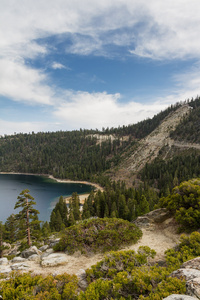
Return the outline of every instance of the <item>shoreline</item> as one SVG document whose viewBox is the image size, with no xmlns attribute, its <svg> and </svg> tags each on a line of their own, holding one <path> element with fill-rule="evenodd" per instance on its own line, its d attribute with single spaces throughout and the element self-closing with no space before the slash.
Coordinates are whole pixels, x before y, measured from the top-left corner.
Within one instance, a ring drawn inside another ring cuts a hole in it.
<svg viewBox="0 0 200 300">
<path fill-rule="evenodd" d="M 102 188 L 99 184 L 86 181 L 82 181 L 66 179 L 61 179 L 53 177 L 53 175 L 45 174 L 41 174 L 35 173 L 37 174 L 32 173 L 28 173 L 10 172 L 0 172 L 0 174 L 5 174 L 22 175 L 30 175 L 41 176 L 46 177 L 53 180 L 57 182 L 64 183 L 72 183 L 79 184 L 90 185 L 94 187 L 95 187 L 95 189 L 94 191 L 100 190 L 101 192 L 104 191 L 103 186 Z M 89 195 L 89 193 L 86 193 L 82 194 L 78 194 L 80 199 L 80 203 L 84 203 L 84 201 Z M 65 197 L 66 202 L 68 202 L 71 197 L 72 196 L 69 196 Z"/>
</svg>

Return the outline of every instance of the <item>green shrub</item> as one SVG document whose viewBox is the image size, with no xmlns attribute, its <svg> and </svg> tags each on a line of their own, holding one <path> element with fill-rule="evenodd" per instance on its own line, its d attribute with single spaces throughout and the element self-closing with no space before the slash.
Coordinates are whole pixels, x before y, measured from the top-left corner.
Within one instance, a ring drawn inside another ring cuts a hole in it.
<svg viewBox="0 0 200 300">
<path fill-rule="evenodd" d="M 179 268 L 180 265 L 185 262 L 198 256 L 200 256 L 200 233 L 198 232 L 192 232 L 189 237 L 188 235 L 182 234 L 180 238 L 180 244 L 174 249 L 170 249 L 165 252 L 168 265 L 173 267 Z"/>
<path fill-rule="evenodd" d="M 106 218 L 102 219 L 98 218 L 99 219 L 94 219 L 86 220 L 78 224 L 65 229 L 64 233 L 60 241 L 54 248 L 55 251 L 67 251 L 71 254 L 78 250 L 79 250 L 83 253 L 96 252 L 103 252 L 120 249 L 123 246 L 133 243 L 136 243 L 142 235 L 142 231 L 135 225 L 127 221 L 121 219 L 111 218 Z"/>
<path fill-rule="evenodd" d="M 134 250 L 125 251 L 121 251 L 115 252 L 113 251 L 107 254 L 103 260 L 99 262 L 95 265 L 91 267 L 91 269 L 86 270 L 87 277 L 88 283 L 90 283 L 95 280 L 99 278 L 113 279 L 116 275 L 118 273 L 124 271 L 131 272 L 133 268 L 137 266 L 138 267 L 144 264 L 147 264 L 148 260 L 149 257 L 153 258 L 155 256 L 156 252 L 148 247 L 147 246 L 143 246 L 142 248 L 141 246 L 136 254 Z"/>
<path fill-rule="evenodd" d="M 30 273 L 26 274 L 22 274 L 12 273 L 10 279 L 0 282 L 0 294 L 4 300 L 19 299 L 24 299 L 28 300 L 32 299 L 39 300 L 62 300 L 66 299 L 71 300 L 76 300 L 78 293 L 78 278 L 74 275 L 70 275 L 66 274 L 58 275 L 54 277 L 50 275 L 44 278 L 41 275 L 33 276 Z"/>
<path fill-rule="evenodd" d="M 198 178 L 187 181 L 182 182 L 180 185 L 175 187 L 172 191 L 171 195 L 164 198 L 161 198 L 159 202 L 159 206 L 165 207 L 174 214 L 177 221 L 181 226 L 180 229 L 184 231 L 191 231 L 200 228 L 200 179 Z"/>
</svg>

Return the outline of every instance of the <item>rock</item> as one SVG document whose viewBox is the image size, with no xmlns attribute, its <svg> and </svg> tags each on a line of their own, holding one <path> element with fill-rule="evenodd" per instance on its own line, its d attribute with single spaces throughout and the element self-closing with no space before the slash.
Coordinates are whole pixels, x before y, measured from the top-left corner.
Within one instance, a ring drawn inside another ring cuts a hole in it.
<svg viewBox="0 0 200 300">
<path fill-rule="evenodd" d="M 140 216 L 133 222 L 139 227 L 146 227 L 151 225 L 151 222 L 150 217 L 149 219 L 146 215 L 144 216 Z"/>
<path fill-rule="evenodd" d="M 187 261 L 181 265 L 181 268 L 193 269 L 200 270 L 200 257 L 196 257 L 198 258 L 195 258 L 191 260 Z"/>
<path fill-rule="evenodd" d="M 30 248 L 23 251 L 22 251 L 21 255 L 23 258 L 27 258 L 32 255 L 35 254 L 40 255 L 41 253 L 42 252 L 38 250 L 36 246 L 34 246 L 30 247 Z"/>
<path fill-rule="evenodd" d="M 0 266 L 0 274 L 5 274 L 5 275 L 9 274 L 12 270 L 10 266 Z"/>
<path fill-rule="evenodd" d="M 49 256 L 50 254 L 54 253 L 53 249 L 51 248 L 49 249 L 48 249 L 44 252 L 43 253 L 41 256 L 42 258 L 45 257 Z"/>
<path fill-rule="evenodd" d="M 200 277 L 196 278 L 190 280 L 186 282 L 186 290 L 188 295 L 196 297 L 199 299 L 200 299 Z"/>
<path fill-rule="evenodd" d="M 46 256 L 42 256 L 41 259 L 41 266 L 46 267 L 56 266 L 58 265 L 67 264 L 69 260 L 69 258 L 66 254 L 62 253 L 53 253 Z"/>
<path fill-rule="evenodd" d="M 0 265 L 7 265 L 8 263 L 8 259 L 4 257 L 2 258 L 0 258 Z"/>
<path fill-rule="evenodd" d="M 40 255 L 34 254 L 30 256 L 29 256 L 28 260 L 30 261 L 34 261 L 39 263 L 40 261 Z"/>
<path fill-rule="evenodd" d="M 53 240 L 52 240 L 49 245 L 50 248 L 52 248 L 57 244 L 59 243 L 60 239 L 61 238 L 57 238 Z"/>
<path fill-rule="evenodd" d="M 76 276 L 77 276 L 79 281 L 78 282 L 79 287 L 83 290 L 85 290 L 88 286 L 88 284 L 86 278 L 86 273 L 84 269 L 79 269 L 77 273 L 76 272 Z"/>
<path fill-rule="evenodd" d="M 11 264 L 11 269 L 14 270 L 26 270 L 30 268 L 30 266 L 25 263 L 16 263 L 12 265 Z"/>
<path fill-rule="evenodd" d="M 165 298 L 162 299 L 165 300 L 194 300 L 198 298 L 194 297 L 193 297 L 185 295 L 177 294 L 173 294 Z"/>
<path fill-rule="evenodd" d="M 147 217 L 152 221 L 156 223 L 161 223 L 163 222 L 170 217 L 170 214 L 168 210 L 164 208 L 161 208 L 154 210 L 144 215 Z"/>
<path fill-rule="evenodd" d="M 21 257 L 15 257 L 10 261 L 13 263 L 18 263 L 26 261 L 26 259 Z"/>
<path fill-rule="evenodd" d="M 49 245 L 45 245 L 41 247 L 40 246 L 39 251 L 41 251 L 42 252 L 47 250 L 49 247 Z"/>
<path fill-rule="evenodd" d="M 179 269 L 175 271 L 170 274 L 170 277 L 175 277 L 179 279 L 183 278 L 187 281 L 195 278 L 200 277 L 200 271 L 195 269 L 191 269 L 181 268 L 183 269 Z"/>
</svg>

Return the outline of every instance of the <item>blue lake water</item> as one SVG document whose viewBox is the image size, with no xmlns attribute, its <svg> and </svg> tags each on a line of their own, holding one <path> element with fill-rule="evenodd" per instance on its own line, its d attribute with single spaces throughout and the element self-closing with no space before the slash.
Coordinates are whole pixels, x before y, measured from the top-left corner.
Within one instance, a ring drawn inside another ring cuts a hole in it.
<svg viewBox="0 0 200 300">
<path fill-rule="evenodd" d="M 36 204 L 34 207 L 40 211 L 39 218 L 42 221 L 49 221 L 50 216 L 51 212 L 55 205 L 61 195 L 65 197 L 71 196 L 73 192 L 77 192 L 78 194 L 89 193 L 93 188 L 92 186 L 83 184 L 71 183 L 61 183 L 46 177 L 33 175 L 4 174 L 0 174 L 0 221 L 5 222 L 8 216 L 9 216 L 13 213 L 16 214 L 19 210 L 13 210 L 18 197 L 22 190 L 27 189 L 31 192 L 29 194 L 35 198 Z"/>
</svg>

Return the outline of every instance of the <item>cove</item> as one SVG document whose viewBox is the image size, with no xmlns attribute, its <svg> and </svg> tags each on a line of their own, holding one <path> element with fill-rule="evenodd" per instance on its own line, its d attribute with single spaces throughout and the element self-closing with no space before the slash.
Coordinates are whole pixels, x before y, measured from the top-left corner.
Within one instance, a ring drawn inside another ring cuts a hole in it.
<svg viewBox="0 0 200 300">
<path fill-rule="evenodd" d="M 22 190 L 27 189 L 30 191 L 30 195 L 34 197 L 34 201 L 36 201 L 36 205 L 33 207 L 40 211 L 39 220 L 44 221 L 49 221 L 51 212 L 55 205 L 61 195 L 65 197 L 71 196 L 74 191 L 80 194 L 88 193 L 95 188 L 93 186 L 79 183 L 70 183 L 58 182 L 54 180 L 47 177 L 36 175 L 7 174 L 0 174 L 0 221 L 5 222 L 7 218 L 13 213 L 16 214 L 19 210 L 15 210 L 14 207 L 18 197 Z"/>
</svg>

